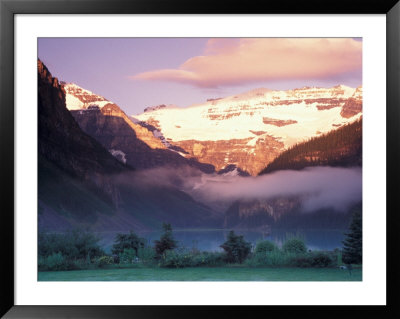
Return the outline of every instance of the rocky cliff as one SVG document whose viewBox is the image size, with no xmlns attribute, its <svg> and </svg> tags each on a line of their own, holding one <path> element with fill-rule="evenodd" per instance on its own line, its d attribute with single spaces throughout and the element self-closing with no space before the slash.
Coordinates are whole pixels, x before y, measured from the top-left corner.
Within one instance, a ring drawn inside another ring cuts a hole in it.
<svg viewBox="0 0 400 319">
<path fill-rule="evenodd" d="M 59 83 L 57 78 L 53 78 L 51 74 L 42 62 L 38 59 L 38 126 L 39 154 L 49 161 L 54 163 L 63 170 L 74 176 L 84 179 L 89 179 L 96 174 L 109 174 L 118 173 L 124 171 L 127 167 L 119 162 L 94 139 L 82 131 L 70 113 L 66 108 L 65 99 L 65 92 L 63 88 Z"/>
<path fill-rule="evenodd" d="M 196 168 L 204 172 L 209 173 L 214 172 L 214 165 L 200 163 L 194 159 L 186 158 L 180 155 L 179 152 L 162 147 L 150 147 L 149 144 L 155 146 L 151 143 L 152 139 L 146 139 L 147 134 L 151 134 L 147 129 L 139 125 L 133 124 L 129 118 L 120 109 L 117 105 L 110 103 L 97 110 L 80 110 L 76 111 L 72 110 L 71 113 L 83 131 L 84 131 L 102 144 L 112 154 L 118 158 L 123 162 L 138 169 L 142 169 L 167 166 L 178 168 L 184 166 L 188 166 Z M 161 145 L 160 138 L 155 140 Z M 146 131 L 146 134 L 141 134 L 141 131 Z"/>
</svg>

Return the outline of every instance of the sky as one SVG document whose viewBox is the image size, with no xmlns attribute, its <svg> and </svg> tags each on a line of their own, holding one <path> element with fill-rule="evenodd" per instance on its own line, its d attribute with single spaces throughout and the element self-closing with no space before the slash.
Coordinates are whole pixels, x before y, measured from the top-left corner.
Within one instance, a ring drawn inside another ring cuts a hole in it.
<svg viewBox="0 0 400 319">
<path fill-rule="evenodd" d="M 38 56 L 59 81 L 71 82 L 102 96 L 118 105 L 129 115 L 136 115 L 142 113 L 145 107 L 163 104 L 172 104 L 182 107 L 204 102 L 210 98 L 224 97 L 241 93 L 260 87 L 279 90 L 299 88 L 306 86 L 331 87 L 340 84 L 355 87 L 362 85 L 362 40 L 349 38 L 38 38 Z"/>
</svg>

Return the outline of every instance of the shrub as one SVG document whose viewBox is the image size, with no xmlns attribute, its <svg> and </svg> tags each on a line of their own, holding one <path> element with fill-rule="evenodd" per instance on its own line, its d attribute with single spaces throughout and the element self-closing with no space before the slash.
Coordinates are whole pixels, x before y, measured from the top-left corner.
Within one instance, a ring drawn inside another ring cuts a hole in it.
<svg viewBox="0 0 400 319">
<path fill-rule="evenodd" d="M 140 261 L 145 264 L 154 264 L 156 255 L 154 249 L 150 247 L 144 247 L 138 249 L 137 255 Z"/>
<path fill-rule="evenodd" d="M 132 264 L 135 258 L 137 258 L 136 256 L 136 252 L 131 248 L 125 248 L 123 252 L 119 255 L 119 263 L 122 264 Z"/>
<path fill-rule="evenodd" d="M 40 261 L 39 266 L 47 270 L 60 270 L 64 268 L 64 265 L 65 259 L 62 254 L 59 251 L 58 253 L 54 253 L 49 256 L 40 259 Z"/>
<path fill-rule="evenodd" d="M 252 267 L 265 266 L 268 264 L 268 260 L 267 256 L 265 252 L 260 252 L 253 254 L 250 258 L 246 259 L 245 264 L 248 266 Z"/>
<path fill-rule="evenodd" d="M 224 254 L 217 252 L 202 252 L 194 253 L 190 251 L 180 250 L 167 250 L 160 260 L 159 265 L 160 267 L 175 268 L 193 267 L 208 266 L 216 266 L 220 265 L 224 263 Z"/>
<path fill-rule="evenodd" d="M 98 244 L 99 238 L 92 233 L 91 232 L 79 229 L 75 229 L 64 233 L 46 233 L 40 232 L 38 238 L 38 253 L 39 257 L 47 257 L 56 253 L 61 253 L 65 259 L 72 260 L 92 258 L 98 257 L 104 255 L 104 252 Z"/>
<path fill-rule="evenodd" d="M 255 249 L 255 253 L 265 253 L 273 251 L 278 249 L 275 243 L 272 242 L 267 240 L 265 240 L 257 243 Z"/>
<path fill-rule="evenodd" d="M 249 254 L 251 250 L 251 244 L 244 240 L 243 236 L 235 235 L 234 231 L 230 231 L 228 235 L 227 241 L 220 246 L 220 247 L 224 249 L 225 253 L 226 253 L 225 260 L 230 263 L 242 263 L 246 259 Z"/>
<path fill-rule="evenodd" d="M 219 252 L 202 252 L 192 256 L 192 262 L 193 266 L 215 266 L 222 265 L 224 262 L 224 254 L 223 254 Z"/>
<path fill-rule="evenodd" d="M 112 248 L 112 253 L 115 255 L 119 255 L 123 253 L 125 249 L 132 249 L 136 257 L 139 249 L 144 247 L 145 245 L 145 240 L 142 238 L 138 237 L 135 233 L 131 231 L 129 234 L 125 234 L 121 233 L 116 234 L 115 243 Z"/>
<path fill-rule="evenodd" d="M 113 258 L 110 256 L 103 256 L 99 257 L 96 261 L 96 263 L 98 267 L 104 267 L 104 266 L 113 264 Z"/>
<path fill-rule="evenodd" d="M 290 265 L 291 258 L 293 258 L 294 254 L 281 251 L 277 249 L 275 250 L 270 252 L 266 254 L 264 253 L 256 253 L 252 256 L 246 260 L 246 264 L 251 267 L 268 266 L 273 267 L 277 267 L 286 266 Z"/>
<path fill-rule="evenodd" d="M 297 254 L 292 257 L 291 260 L 290 264 L 293 266 L 298 267 L 329 267 L 333 266 L 334 262 L 331 256 L 330 257 L 327 253 L 321 252 L 317 252 L 315 253 Z"/>
<path fill-rule="evenodd" d="M 164 223 L 163 224 L 163 231 L 164 231 L 160 238 L 160 240 L 156 240 L 155 243 L 155 251 L 158 257 L 160 258 L 166 251 L 175 249 L 177 247 L 177 243 L 174 239 L 172 233 L 172 228 L 170 224 Z"/>
<path fill-rule="evenodd" d="M 161 267 L 176 268 L 180 268 L 193 266 L 192 254 L 188 253 L 182 253 L 172 250 L 167 250 L 163 256 L 162 256 L 160 264 Z"/>
<path fill-rule="evenodd" d="M 39 257 L 38 262 L 38 267 L 40 271 L 52 271 L 69 270 L 76 269 L 73 262 L 72 262 L 68 260 L 60 253 L 54 253 L 49 256 L 45 257 Z"/>
<path fill-rule="evenodd" d="M 333 259 L 327 254 L 322 252 L 318 252 L 312 255 L 312 266 L 315 267 L 329 267 L 333 265 Z"/>
<path fill-rule="evenodd" d="M 286 240 L 283 245 L 282 248 L 284 252 L 295 253 L 305 253 L 307 250 L 307 248 L 303 240 L 299 238 L 290 238 Z"/>
<path fill-rule="evenodd" d="M 312 267 L 313 261 L 313 259 L 311 255 L 309 254 L 294 254 L 290 259 L 290 265 L 296 267 L 300 267 L 305 268 Z"/>
</svg>

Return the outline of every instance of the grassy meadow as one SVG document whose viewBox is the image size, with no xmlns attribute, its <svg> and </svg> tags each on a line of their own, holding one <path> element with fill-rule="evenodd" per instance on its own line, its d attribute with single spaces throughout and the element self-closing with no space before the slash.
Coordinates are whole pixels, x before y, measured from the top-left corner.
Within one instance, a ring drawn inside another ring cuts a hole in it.
<svg viewBox="0 0 400 319">
<path fill-rule="evenodd" d="M 71 271 L 47 271 L 38 273 L 38 280 L 41 281 L 362 281 L 362 268 L 357 268 L 353 269 L 351 274 L 346 270 L 335 268 L 267 268 L 235 267 L 231 267 L 213 267 L 181 268 L 177 269 L 171 268 L 138 268 L 116 269 L 77 270 Z"/>
</svg>

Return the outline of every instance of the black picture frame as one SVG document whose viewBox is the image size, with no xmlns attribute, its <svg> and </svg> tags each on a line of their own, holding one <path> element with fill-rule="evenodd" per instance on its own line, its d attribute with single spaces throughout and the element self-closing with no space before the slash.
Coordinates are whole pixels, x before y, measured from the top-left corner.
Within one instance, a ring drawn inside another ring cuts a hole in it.
<svg viewBox="0 0 400 319">
<path fill-rule="evenodd" d="M 138 0 L 134 1 L 122 0 L 55 0 L 51 1 L 27 0 L 0 0 L 1 37 L 0 104 L 0 141 L 1 221 L 2 229 L 0 233 L 1 244 L 0 280 L 1 298 L 0 314 L 6 318 L 148 318 L 181 317 L 188 318 L 216 316 L 225 317 L 232 312 L 241 317 L 253 316 L 249 312 L 259 311 L 267 315 L 295 315 L 299 317 L 318 315 L 341 317 L 357 317 L 361 315 L 371 315 L 375 318 L 392 318 L 400 315 L 398 298 L 399 272 L 395 263 L 398 252 L 399 234 L 399 206 L 397 198 L 398 163 L 400 163 L 398 137 L 400 137 L 400 87 L 399 74 L 400 40 L 400 0 L 341 0 L 267 1 L 256 3 L 250 0 L 240 3 L 207 0 L 195 2 L 187 1 Z M 386 143 L 387 213 L 387 306 L 312 306 L 268 306 L 246 306 L 240 307 L 206 306 L 22 306 L 14 304 L 14 169 L 14 79 L 14 18 L 16 14 L 123 14 L 129 14 L 283 14 L 385 14 L 387 23 L 386 35 L 387 45 L 387 119 Z"/>
</svg>

